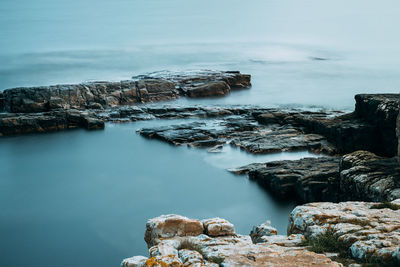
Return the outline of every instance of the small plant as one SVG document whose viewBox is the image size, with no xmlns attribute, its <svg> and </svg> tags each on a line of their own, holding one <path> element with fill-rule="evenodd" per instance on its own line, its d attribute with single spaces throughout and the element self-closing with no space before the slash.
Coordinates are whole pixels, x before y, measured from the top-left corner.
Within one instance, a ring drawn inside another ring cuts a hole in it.
<svg viewBox="0 0 400 267">
<path fill-rule="evenodd" d="M 224 257 L 218 256 L 211 256 L 213 257 L 210 257 L 207 259 L 211 262 L 215 263 L 219 265 L 222 264 L 223 261 L 225 260 Z"/>
<path fill-rule="evenodd" d="M 400 205 L 395 204 L 390 202 L 381 202 L 383 203 L 378 203 L 371 206 L 370 208 L 373 209 L 381 209 L 388 208 L 394 210 L 398 210 L 400 209 Z"/>
<path fill-rule="evenodd" d="M 349 246 L 342 242 L 337 239 L 332 230 L 329 230 L 325 233 L 320 235 L 314 238 L 310 238 L 306 239 L 307 240 L 302 243 L 302 245 L 307 246 L 309 250 L 317 253 L 334 252 L 339 253 L 340 257 L 344 257 L 348 256 L 349 252 Z"/>
</svg>

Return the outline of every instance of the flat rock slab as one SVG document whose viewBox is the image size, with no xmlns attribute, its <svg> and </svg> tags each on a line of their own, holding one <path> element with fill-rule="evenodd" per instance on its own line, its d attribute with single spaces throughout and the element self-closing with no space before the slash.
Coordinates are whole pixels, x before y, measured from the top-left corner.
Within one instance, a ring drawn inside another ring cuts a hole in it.
<svg viewBox="0 0 400 267">
<path fill-rule="evenodd" d="M 177 74 L 165 73 L 137 76 L 130 80 L 118 82 L 97 82 L 76 84 L 7 89 L 0 93 L 0 112 L 4 111 L 12 113 L 26 113 L 45 112 L 57 109 L 99 109 L 114 106 L 148 102 L 155 102 L 173 99 L 181 96 L 200 97 L 220 96 L 228 94 L 232 88 L 248 88 L 251 86 L 250 75 L 242 74 L 237 71 L 228 72 L 220 71 L 200 71 L 197 72 Z"/>
<path fill-rule="evenodd" d="M 83 128 L 91 130 L 104 128 L 104 121 L 100 119 L 92 112 L 83 112 L 75 110 L 62 111 L 57 111 L 40 113 L 22 114 L 10 114 L 6 113 L 0 114 L 0 136 L 21 134 L 43 132 L 50 132 L 68 129 Z"/>
<path fill-rule="evenodd" d="M 292 127 L 270 126 L 261 125 L 248 113 L 243 115 L 235 115 L 222 117 L 212 120 L 201 121 L 184 124 L 141 129 L 137 132 L 146 137 L 159 139 L 175 145 L 187 145 L 197 147 L 213 147 L 217 145 L 227 143 L 245 150 L 251 153 L 257 154 L 284 151 L 307 150 L 317 152 L 335 153 L 334 147 L 329 144 L 323 136 L 312 134 L 305 134 L 301 131 Z"/>
</svg>

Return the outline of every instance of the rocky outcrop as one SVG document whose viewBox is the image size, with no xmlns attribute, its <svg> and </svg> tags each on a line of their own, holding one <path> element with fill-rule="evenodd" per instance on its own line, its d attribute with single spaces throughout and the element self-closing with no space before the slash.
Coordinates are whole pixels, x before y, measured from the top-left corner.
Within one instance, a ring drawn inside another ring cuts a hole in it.
<svg viewBox="0 0 400 267">
<path fill-rule="evenodd" d="M 242 173 L 248 172 L 249 179 L 255 181 L 279 198 L 284 199 L 294 199 L 301 203 L 317 201 L 337 201 L 339 189 L 339 157 L 321 157 L 317 158 L 304 158 L 300 160 L 295 160 L 275 161 L 262 164 L 254 164 L 231 171 Z"/>
<path fill-rule="evenodd" d="M 297 207 L 291 212 L 289 220 L 288 234 L 303 234 L 309 239 L 317 239 L 327 233 L 334 239 L 346 248 L 352 258 L 363 261 L 380 263 L 393 264 L 390 266 L 399 266 L 400 262 L 399 251 L 400 253 L 400 199 L 387 204 L 381 204 L 362 202 L 320 203 L 312 203 Z"/>
<path fill-rule="evenodd" d="M 247 88 L 251 86 L 250 79 L 250 75 L 239 74 L 241 72 L 226 72 L 204 71 L 191 75 L 187 74 L 185 75 L 158 73 L 151 76 L 139 76 L 135 77 L 131 80 L 118 82 L 97 82 L 72 85 L 61 85 L 40 87 L 7 89 L 3 92 L 4 110 L 13 113 L 27 113 L 42 112 L 60 109 L 79 109 L 104 108 L 112 106 L 124 105 L 138 103 L 162 101 L 176 98 L 180 96 L 199 97 L 204 97 L 225 95 L 230 92 L 231 88 Z"/>
<path fill-rule="evenodd" d="M 151 219 L 146 226 L 146 231 L 155 232 L 159 231 L 159 224 L 153 222 L 159 222 L 164 223 L 166 217 L 177 222 L 169 225 L 168 233 L 175 233 L 175 235 L 169 235 L 161 240 L 156 235 L 154 239 L 145 238 L 150 248 L 149 249 L 149 257 L 138 256 L 126 259 L 122 261 L 122 266 L 126 267 L 147 266 L 208 266 L 212 267 L 223 266 L 278 266 L 282 267 L 297 266 L 315 266 L 338 267 L 342 265 L 329 259 L 324 255 L 311 252 L 302 247 L 297 246 L 302 240 L 301 235 L 292 235 L 291 237 L 281 236 L 275 236 L 275 241 L 270 240 L 270 244 L 266 242 L 255 244 L 252 242 L 250 236 L 238 235 L 233 230 L 233 225 L 227 221 L 219 218 L 203 220 L 204 232 L 197 235 L 193 235 L 193 231 L 185 232 L 183 225 L 191 224 L 195 221 L 199 224 L 198 220 L 193 220 L 177 215 L 169 215 Z"/>
<path fill-rule="evenodd" d="M 250 180 L 255 181 L 279 198 L 284 199 L 292 199 L 302 203 L 321 201 L 335 201 L 333 202 L 352 200 L 373 201 L 377 202 L 382 201 L 390 201 L 400 198 L 400 167 L 396 157 L 390 158 L 381 157 L 367 151 L 358 151 L 339 157 L 331 157 L 305 158 L 293 161 L 289 160 L 264 163 L 257 163 L 229 170 L 237 174 L 248 174 Z"/>
<path fill-rule="evenodd" d="M 234 115 L 223 117 L 213 121 L 202 121 L 185 124 L 140 129 L 138 132 L 145 137 L 159 139 L 175 145 L 187 145 L 195 147 L 213 147 L 217 145 L 229 143 L 229 144 L 245 150 L 250 153 L 258 154 L 285 151 L 308 150 L 318 152 L 334 153 L 334 147 L 328 143 L 324 137 L 316 134 L 306 134 L 300 130 L 291 127 L 271 126 L 260 125 L 249 115 Z"/>
<path fill-rule="evenodd" d="M 400 94 L 360 94 L 355 96 L 356 103 L 354 115 L 376 127 L 376 139 L 374 140 L 377 147 L 377 151 L 371 151 L 377 154 L 390 157 L 395 156 L 397 152 L 396 123 L 397 117 L 399 113 L 399 108 Z"/>
<path fill-rule="evenodd" d="M 62 110 L 60 111 L 56 111 L 40 113 L 24 114 L 10 114 L 6 113 L 0 114 L 0 136 L 31 133 L 56 131 L 68 129 L 83 128 L 91 130 L 104 128 L 104 121 L 96 117 L 95 113 L 89 112 L 83 112 L 75 110 L 68 110 L 66 111 Z"/>
<path fill-rule="evenodd" d="M 117 82 L 98 82 L 69 85 L 61 85 L 25 88 L 8 89 L 0 93 L 0 112 L 4 112 L 0 118 L 0 135 L 8 135 L 37 132 L 42 132 L 74 128 L 66 116 L 71 112 L 76 116 L 83 117 L 82 122 L 75 124 L 79 127 L 94 129 L 104 128 L 104 121 L 116 121 L 122 118 L 126 121 L 128 116 L 131 121 L 156 118 L 151 113 L 156 113 L 156 108 L 149 108 L 145 111 L 131 104 L 154 102 L 173 99 L 181 96 L 198 97 L 220 96 L 229 93 L 231 89 L 251 87 L 250 76 L 239 72 L 200 71 L 191 73 L 154 73 L 148 76 L 141 76 L 133 77 L 132 80 Z M 75 115 L 80 112 L 80 115 Z"/>
<path fill-rule="evenodd" d="M 330 142 L 334 145 L 339 153 L 349 153 L 358 150 L 365 150 L 373 152 L 379 155 L 391 157 L 397 155 L 396 119 L 399 112 L 399 94 L 364 94 L 355 96 L 356 104 L 355 112 L 338 116 L 332 116 L 331 114 L 322 112 L 318 113 L 312 112 L 273 112 L 261 113 L 255 112 L 254 116 L 260 123 L 267 124 L 272 124 L 277 123 L 283 125 L 289 124 L 301 128 L 308 133 L 313 133 L 323 135 Z"/>
<path fill-rule="evenodd" d="M 382 201 L 391 201 L 400 198 L 400 167 L 396 157 L 390 158 L 379 157 L 370 152 L 364 151 L 359 151 L 343 156 L 340 162 L 340 199 L 345 200 Z"/>
</svg>

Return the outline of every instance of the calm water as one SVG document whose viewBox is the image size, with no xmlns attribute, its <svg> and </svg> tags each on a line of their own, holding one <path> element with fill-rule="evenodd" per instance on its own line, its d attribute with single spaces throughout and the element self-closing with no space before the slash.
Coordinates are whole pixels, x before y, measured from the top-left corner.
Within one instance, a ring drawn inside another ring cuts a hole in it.
<svg viewBox="0 0 400 267">
<path fill-rule="evenodd" d="M 400 3 L 395 0 L 372 1 L 364 0 L 306 1 L 228 0 L 213 1 L 161 0 L 56 0 L 1 0 L 0 8 L 0 90 L 13 87 L 101 80 L 122 80 L 137 74 L 161 70 L 209 69 L 240 70 L 253 75 L 253 89 L 235 92 L 225 98 L 197 100 L 179 99 L 178 104 L 254 104 L 266 106 L 319 107 L 339 109 L 353 109 L 353 94 L 365 92 L 398 92 L 400 85 L 400 36 L 398 32 Z M 33 135 L 0 139 L 0 266 L 90 266 L 117 266 L 122 258 L 138 254 L 146 254 L 143 238 L 144 225 L 147 218 L 168 213 L 178 213 L 197 218 L 220 216 L 233 221 L 239 233 L 248 233 L 252 225 L 270 219 L 283 233 L 292 204 L 278 203 L 256 185 L 243 178 L 231 175 L 224 169 L 256 161 L 305 157 L 307 153 L 281 154 L 256 158 L 229 147 L 223 154 L 210 154 L 203 150 L 173 147 L 167 144 L 142 138 L 134 132 L 136 128 L 171 122 L 158 121 L 124 125 L 107 125 L 106 131 L 88 132 L 81 130 L 52 134 Z"/>
<path fill-rule="evenodd" d="M 216 154 L 200 149 L 190 149 L 186 147 L 177 147 L 154 140 L 148 140 L 135 133 L 136 128 L 159 124 L 172 123 L 169 121 L 131 123 L 107 125 L 106 130 L 91 132 L 79 130 L 50 134 L 33 135 L 0 139 L 0 167 L 2 171 L 0 182 L 0 249 L 0 266 L 26 266 L 26 261 L 32 266 L 60 266 L 117 266 L 122 258 L 139 254 L 148 255 L 143 238 L 146 220 L 161 214 L 176 213 L 195 218 L 223 217 L 233 222 L 238 233 L 248 234 L 253 225 L 269 219 L 276 225 L 280 233 L 285 233 L 289 213 L 294 203 L 278 203 L 256 184 L 241 176 L 231 175 L 225 168 L 256 162 L 286 158 L 299 158 L 310 155 L 306 153 L 284 153 L 267 156 L 251 156 L 234 148 L 227 148 L 225 152 Z"/>
</svg>

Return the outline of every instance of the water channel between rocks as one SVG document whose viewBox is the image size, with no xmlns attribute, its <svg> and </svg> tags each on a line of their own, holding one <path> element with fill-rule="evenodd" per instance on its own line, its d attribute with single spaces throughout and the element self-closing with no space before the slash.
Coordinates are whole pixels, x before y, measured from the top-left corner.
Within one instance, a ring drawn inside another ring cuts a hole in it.
<svg viewBox="0 0 400 267">
<path fill-rule="evenodd" d="M 104 131 L 93 131 L 77 130 L 46 134 L 38 134 L 0 139 L 0 166 L 2 173 L 0 180 L 0 234 L 2 238 L 0 248 L 3 252 L 0 262 L 2 266 L 22 266 L 26 257 L 32 265 L 50 266 L 56 261 L 62 266 L 80 265 L 116 266 L 122 258 L 135 254 L 147 255 L 147 250 L 143 241 L 144 226 L 147 219 L 162 214 L 174 213 L 196 218 L 223 217 L 234 223 L 237 233 L 248 234 L 252 226 L 269 219 L 282 235 L 286 232 L 288 215 L 295 204 L 278 202 L 264 190 L 244 176 L 235 176 L 225 169 L 252 163 L 284 159 L 297 159 L 314 155 L 308 152 L 290 152 L 256 156 L 226 145 L 221 153 L 208 153 L 207 149 L 189 148 L 185 146 L 176 147 L 157 140 L 149 140 L 136 133 L 138 128 L 185 123 L 194 120 L 154 120 L 149 121 L 121 124 L 108 123 Z M 25 257 L 15 258 L 16 253 Z"/>
</svg>

